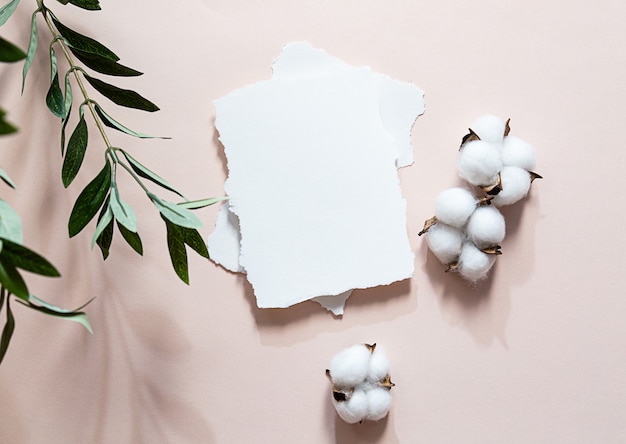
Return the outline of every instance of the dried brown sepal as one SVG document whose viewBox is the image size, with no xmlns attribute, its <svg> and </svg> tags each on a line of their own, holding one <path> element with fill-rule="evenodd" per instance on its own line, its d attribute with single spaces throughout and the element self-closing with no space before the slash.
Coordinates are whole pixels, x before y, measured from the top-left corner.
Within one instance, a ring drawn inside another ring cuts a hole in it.
<svg viewBox="0 0 626 444">
<path fill-rule="evenodd" d="M 340 402 L 347 401 L 348 399 L 348 394 L 342 391 L 335 389 L 333 389 L 333 397 L 335 401 Z"/>
<path fill-rule="evenodd" d="M 484 253 L 491 255 L 500 255 L 502 254 L 501 247 L 500 245 L 496 245 L 494 246 L 482 249 L 481 251 Z"/>
<path fill-rule="evenodd" d="M 499 172 L 498 177 L 496 183 L 491 185 L 483 186 L 481 187 L 482 189 L 487 195 L 494 196 L 498 195 L 503 189 L 501 175 Z"/>
<path fill-rule="evenodd" d="M 376 343 L 372 344 L 364 344 L 367 349 L 371 352 L 369 353 L 373 353 L 376 347 Z"/>
<path fill-rule="evenodd" d="M 429 219 L 427 219 L 424 223 L 423 229 L 418 233 L 418 236 L 420 236 L 427 232 L 430 228 L 438 222 L 438 220 L 435 215 Z"/>
<path fill-rule="evenodd" d="M 537 173 L 531 171 L 529 173 L 531 177 L 531 183 L 536 179 L 543 179 L 543 177 Z"/>
<path fill-rule="evenodd" d="M 508 136 L 510 132 L 511 128 L 510 127 L 510 118 L 508 118 L 505 124 L 504 135 L 504 137 Z"/>
<path fill-rule="evenodd" d="M 480 199 L 479 198 L 478 205 L 480 206 L 484 206 L 491 205 L 492 201 L 494 198 L 494 196 L 493 196 L 488 195 L 484 197 Z"/>
<path fill-rule="evenodd" d="M 469 133 L 464 136 L 463 136 L 459 151 L 466 143 L 477 140 L 481 140 L 479 136 L 470 128 L 468 129 Z"/>
<path fill-rule="evenodd" d="M 380 381 L 380 386 L 389 390 L 392 390 L 390 389 L 396 385 L 391 381 L 391 378 L 389 374 L 388 373 L 382 381 Z"/>
<path fill-rule="evenodd" d="M 325 375 L 326 375 L 328 379 L 332 381 L 332 378 L 331 373 L 329 369 L 326 369 L 325 371 Z"/>
<path fill-rule="evenodd" d="M 458 269 L 459 265 L 458 261 L 454 262 L 452 262 L 446 265 L 445 273 L 452 272 L 456 271 Z"/>
</svg>

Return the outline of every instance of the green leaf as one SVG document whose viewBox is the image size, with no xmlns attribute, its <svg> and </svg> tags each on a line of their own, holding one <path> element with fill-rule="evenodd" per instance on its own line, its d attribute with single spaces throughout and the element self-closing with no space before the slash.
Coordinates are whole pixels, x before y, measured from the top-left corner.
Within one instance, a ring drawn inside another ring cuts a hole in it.
<svg viewBox="0 0 626 444">
<path fill-rule="evenodd" d="M 2 259 L 0 262 L 0 284 L 4 287 L 11 293 L 24 300 L 28 300 L 28 295 L 29 293 L 25 282 L 15 266 L 9 260 Z"/>
<path fill-rule="evenodd" d="M 156 105 L 132 90 L 122 89 L 85 74 L 84 75 L 85 79 L 90 83 L 92 87 L 115 103 L 121 106 L 137 109 L 150 112 L 158 111 L 159 109 Z"/>
<path fill-rule="evenodd" d="M 19 47 L 1 37 L 0 38 L 0 62 L 10 63 L 18 61 L 23 59 L 27 56 Z"/>
<path fill-rule="evenodd" d="M 111 167 L 107 159 L 103 168 L 98 174 L 83 190 L 78 197 L 72 210 L 68 224 L 69 237 L 72 237 L 79 233 L 88 224 L 98 211 L 102 205 L 108 193 L 111 182 Z"/>
<path fill-rule="evenodd" d="M 46 103 L 49 110 L 55 115 L 60 118 L 65 118 L 64 101 L 63 93 L 60 87 L 59 82 L 58 74 L 56 74 L 52 80 L 48 91 L 46 97 Z"/>
<path fill-rule="evenodd" d="M 0 253 L 0 261 L 4 263 L 9 262 L 16 267 L 39 275 L 51 277 L 57 277 L 61 275 L 56 268 L 46 259 L 37 253 L 24 246 L 10 240 L 6 238 L 2 238 L 3 247 Z"/>
<path fill-rule="evenodd" d="M 21 219 L 18 213 L 4 200 L 0 199 L 0 237 L 5 238 L 17 243 L 23 243 L 23 236 Z"/>
<path fill-rule="evenodd" d="M 189 284 L 188 264 L 187 254 L 184 241 L 179 231 L 177 226 L 166 219 L 162 217 L 166 224 L 167 232 L 167 244 L 172 265 L 176 273 L 181 280 L 187 284 Z"/>
<path fill-rule="evenodd" d="M 17 128 L 5 120 L 5 118 L 6 112 L 2 109 L 0 107 L 0 135 L 4 135 L 13 133 L 17 131 Z"/>
<path fill-rule="evenodd" d="M 66 5 L 67 4 L 69 0 L 56 0 L 60 3 L 64 5 Z"/>
<path fill-rule="evenodd" d="M 92 237 L 91 248 L 93 247 L 102 234 L 113 221 L 113 213 L 109 205 L 104 205 L 101 210 L 95 231 Z"/>
<path fill-rule="evenodd" d="M 89 333 L 93 334 L 93 331 L 87 316 L 85 313 L 79 310 L 93 301 L 94 297 L 82 306 L 74 310 L 68 310 L 58 307 L 43 300 L 31 294 L 27 303 L 20 300 L 17 301 L 28 307 L 35 310 L 51 316 L 70 321 L 76 322 L 84 326 Z"/>
<path fill-rule="evenodd" d="M 83 9 L 90 10 L 99 10 L 101 9 L 98 0 L 69 0 L 69 4 L 70 3 Z"/>
<path fill-rule="evenodd" d="M 8 296 L 6 300 L 7 316 L 7 320 L 3 329 L 2 335 L 0 339 L 0 364 L 5 356 L 12 336 L 15 328 L 15 320 L 12 312 L 10 306 L 10 299 Z"/>
<path fill-rule="evenodd" d="M 65 39 L 70 46 L 84 52 L 96 54 L 114 61 L 118 61 L 119 57 L 115 53 L 99 42 L 89 37 L 83 35 L 67 27 L 60 22 L 51 14 L 55 26 L 59 32 Z"/>
<path fill-rule="evenodd" d="M 97 238 L 96 242 L 101 251 L 104 261 L 108 258 L 114 232 L 114 221 L 112 217 L 109 222 L 101 233 Z M 104 217 L 106 212 L 110 212 L 112 216 L 112 212 L 110 209 L 107 201 L 103 207 L 100 214 L 99 221 Z"/>
<path fill-rule="evenodd" d="M 26 58 L 24 62 L 22 76 L 22 93 L 23 93 L 28 72 L 32 64 L 37 49 L 38 43 L 38 36 L 36 19 L 37 14 L 40 10 L 36 10 L 32 15 L 31 20 L 31 29 L 28 48 Z"/>
<path fill-rule="evenodd" d="M 202 223 L 199 218 L 188 210 L 181 207 L 176 204 L 166 201 L 151 193 L 147 193 L 149 197 L 164 217 L 176 225 L 182 226 L 184 227 L 197 229 L 202 227 Z"/>
<path fill-rule="evenodd" d="M 0 168 L 0 179 L 6 183 L 9 186 L 14 189 L 16 188 L 16 185 L 4 170 L 5 169 Z"/>
<path fill-rule="evenodd" d="M 184 243 L 193 249 L 197 253 L 201 256 L 205 258 L 209 259 L 209 253 L 206 245 L 203 239 L 201 234 L 195 229 L 186 228 L 186 227 L 177 226 L 177 229 L 182 238 Z"/>
<path fill-rule="evenodd" d="M 64 187 L 68 187 L 75 178 L 82 164 L 85 154 L 88 142 L 88 131 L 86 122 L 82 114 L 79 121 L 68 142 L 67 149 L 62 168 L 62 180 Z"/>
<path fill-rule="evenodd" d="M 17 7 L 19 3 L 20 0 L 13 0 L 11 1 L 5 5 L 0 8 L 0 26 L 4 25 L 13 13 Z"/>
<path fill-rule="evenodd" d="M 134 211 L 131 206 L 122 200 L 116 183 L 112 181 L 111 185 L 110 204 L 114 216 L 117 221 L 129 230 L 136 233 L 137 231 L 137 220 Z"/>
<path fill-rule="evenodd" d="M 129 163 L 132 169 L 140 176 L 147 179 L 164 188 L 175 193 L 180 196 L 184 198 L 184 196 L 164 179 L 157 175 L 131 156 L 130 154 L 122 150 L 122 152 Z"/>
<path fill-rule="evenodd" d="M 183 208 L 191 210 L 206 207 L 214 204 L 218 202 L 223 201 L 230 199 L 231 198 L 227 196 L 220 197 L 210 198 L 192 201 L 189 201 L 177 203 L 177 205 Z"/>
<path fill-rule="evenodd" d="M 140 138 L 149 138 L 170 139 L 170 137 L 157 136 L 153 136 L 141 133 L 136 132 L 126 127 L 114 119 L 109 115 L 97 104 L 95 104 L 96 111 L 103 122 L 106 126 L 120 131 L 132 136 Z"/>
<path fill-rule="evenodd" d="M 143 255 L 143 247 L 141 239 L 138 233 L 130 231 L 123 226 L 123 225 L 118 222 L 117 225 L 119 230 L 123 237 L 126 241 L 131 247 L 136 252 L 140 255 Z"/>
<path fill-rule="evenodd" d="M 125 77 L 138 76 L 142 75 L 143 73 L 123 65 L 109 58 L 96 54 L 79 50 L 70 46 L 70 49 L 75 56 L 86 66 L 91 69 L 102 74 Z"/>
</svg>

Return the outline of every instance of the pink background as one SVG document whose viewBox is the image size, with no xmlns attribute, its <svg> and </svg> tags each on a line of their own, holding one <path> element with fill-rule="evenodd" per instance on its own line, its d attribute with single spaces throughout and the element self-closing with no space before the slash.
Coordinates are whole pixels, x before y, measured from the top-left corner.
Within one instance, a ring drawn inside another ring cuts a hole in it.
<svg viewBox="0 0 626 444">
<path fill-rule="evenodd" d="M 129 65 L 146 73 L 143 77 L 116 81 L 154 100 L 162 110 L 152 115 L 108 105 L 109 112 L 134 130 L 173 136 L 171 141 L 143 141 L 111 133 L 112 139 L 194 198 L 221 195 L 226 170 L 213 125 L 213 100 L 232 90 L 271 76 L 270 64 L 285 43 L 303 39 L 352 64 L 416 84 L 426 92 L 426 111 L 412 130 L 417 162 L 399 173 L 408 206 L 408 231 L 416 256 L 416 277 L 387 287 L 357 291 L 348 302 L 343 319 L 335 319 L 312 301 L 284 310 L 258 310 L 246 280 L 191 255 L 191 287 L 181 283 L 170 268 L 164 227 L 155 211 L 132 183 L 120 183 L 124 198 L 136 208 L 145 248 L 144 258 L 135 255 L 117 236 L 108 262 L 88 248 L 93 227 L 68 241 L 66 224 L 74 199 L 102 165 L 102 146 L 94 130 L 83 173 L 66 192 L 60 181 L 59 122 L 43 106 L 47 77 L 47 44 L 42 43 L 23 97 L 19 97 L 21 64 L 0 66 L 0 104 L 21 129 L 18 135 L 0 138 L 1 164 L 18 184 L 18 192 L 3 188 L 2 194 L 23 216 L 26 244 L 48 257 L 64 275 L 56 280 L 28 277 L 32 292 L 56 304 L 72 308 L 97 295 L 87 310 L 96 333 L 92 337 L 78 325 L 49 318 L 14 304 L 17 324 L 14 340 L 0 371 L 0 442 L 7 443 L 489 443 L 626 443 L 626 288 L 623 190 L 626 186 L 623 107 L 626 102 L 626 4 L 621 1 L 415 1 L 331 0 L 201 1 L 103 1 L 103 12 L 91 13 L 48 1 L 62 21 L 105 42 Z M 500 257 L 489 279 L 475 288 L 444 272 L 417 234 L 424 220 L 432 215 L 436 194 L 458 182 L 455 164 L 459 141 L 473 120 L 486 112 L 512 118 L 512 133 L 536 145 L 539 172 L 546 178 L 534 184 L 529 198 L 506 211 L 508 234 Z M 381 422 L 350 426 L 336 419 L 324 370 L 333 353 L 356 342 L 379 342 L 391 359 L 395 398 L 390 416 Z M 36 2 L 25 0 L 0 33 L 26 47 L 28 20 Z M 205 238 L 211 231 L 218 207 L 200 210 Z"/>
</svg>

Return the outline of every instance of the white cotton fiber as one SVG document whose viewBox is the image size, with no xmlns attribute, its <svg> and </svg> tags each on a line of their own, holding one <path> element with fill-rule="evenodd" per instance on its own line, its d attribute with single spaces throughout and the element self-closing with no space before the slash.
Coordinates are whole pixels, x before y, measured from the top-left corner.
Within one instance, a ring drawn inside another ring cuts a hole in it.
<svg viewBox="0 0 626 444">
<path fill-rule="evenodd" d="M 385 417 L 388 413 L 391 407 L 392 401 L 392 396 L 390 390 L 382 387 L 376 387 L 366 392 L 368 408 L 365 419 L 377 421 Z"/>
<path fill-rule="evenodd" d="M 344 421 L 351 424 L 357 423 L 363 420 L 368 415 L 368 398 L 364 390 L 355 390 L 351 395 L 347 401 L 335 401 L 334 404 L 337 412 Z"/>
<path fill-rule="evenodd" d="M 502 189 L 499 194 L 494 197 L 492 201 L 493 204 L 498 207 L 515 203 L 527 195 L 531 184 L 531 178 L 530 173 L 526 170 L 521 168 L 510 166 L 506 166 L 501 170 Z"/>
<path fill-rule="evenodd" d="M 340 388 L 349 387 L 353 387 L 363 382 L 367 377 L 371 355 L 370 349 L 363 344 L 357 344 L 342 350 L 333 357 L 330 363 L 329 369 L 332 380 L 335 385 Z"/>
<path fill-rule="evenodd" d="M 498 174 L 502 167 L 501 154 L 499 145 L 479 140 L 466 143 L 459 152 L 458 163 L 458 168 L 460 176 L 472 184 L 478 186 L 487 186 L 495 184 L 498 179 Z"/>
<path fill-rule="evenodd" d="M 467 237 L 480 249 L 499 245 L 505 237 L 505 222 L 504 218 L 497 208 L 490 206 L 481 206 L 475 211 L 469 219 L 466 228 Z"/>
<path fill-rule="evenodd" d="M 506 124 L 504 120 L 494 115 L 485 115 L 476 120 L 472 125 L 471 128 L 483 141 L 495 143 L 501 143 L 503 139 Z"/>
<path fill-rule="evenodd" d="M 457 270 L 463 277 L 473 282 L 478 281 L 486 276 L 496 260 L 496 256 L 487 254 L 478 249 L 473 243 L 467 242 L 463 247 L 459 261 L 459 266 Z"/>
<path fill-rule="evenodd" d="M 369 362 L 369 366 L 367 378 L 370 381 L 379 381 L 384 380 L 386 376 L 390 373 L 390 366 L 389 361 L 387 357 L 378 345 L 371 354 L 371 358 Z"/>
<path fill-rule="evenodd" d="M 357 423 L 365 419 L 378 420 L 386 416 L 391 406 L 391 397 L 390 390 L 395 385 L 391 382 L 389 361 L 380 347 L 359 344 L 340 351 L 332 358 L 330 368 L 326 371 L 332 383 L 333 393 L 333 404 L 340 417 L 348 423 Z M 345 399 L 337 394 L 337 391 L 345 395 Z M 363 349 L 367 352 L 367 356 L 363 356 Z"/>
<path fill-rule="evenodd" d="M 475 209 L 477 204 L 477 200 L 471 192 L 464 188 L 456 187 L 447 189 L 442 192 L 437 196 L 435 204 L 435 215 L 438 221 L 455 227 L 462 227 Z"/>
<path fill-rule="evenodd" d="M 464 238 L 462 230 L 442 223 L 437 223 L 430 228 L 427 233 L 427 237 L 429 248 L 438 259 L 438 260 L 444 264 L 449 264 L 458 260 Z"/>
<path fill-rule="evenodd" d="M 503 141 L 501 154 L 502 160 L 504 166 L 515 166 L 530 171 L 534 170 L 536 163 L 536 158 L 535 151 L 532 145 L 514 136 L 507 136 Z"/>
</svg>

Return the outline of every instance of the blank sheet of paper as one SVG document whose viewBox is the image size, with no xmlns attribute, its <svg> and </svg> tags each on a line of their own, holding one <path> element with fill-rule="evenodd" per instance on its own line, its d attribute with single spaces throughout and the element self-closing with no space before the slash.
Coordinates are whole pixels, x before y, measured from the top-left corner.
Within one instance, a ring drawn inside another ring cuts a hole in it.
<svg viewBox="0 0 626 444">
<path fill-rule="evenodd" d="M 209 250 L 214 261 L 233 271 L 244 271 L 253 288 L 259 307 L 285 307 L 320 296 L 342 295 L 350 290 L 388 284 L 411 277 L 414 272 L 414 256 L 409 244 L 406 226 L 406 203 L 402 196 L 396 167 L 411 164 L 410 130 L 417 116 L 423 112 L 423 93 L 416 87 L 373 72 L 368 68 L 354 68 L 305 43 L 295 43 L 286 46 L 275 63 L 273 79 L 244 87 L 216 100 L 216 126 L 227 157 L 228 175 L 224 188 L 231 200 L 221 210 L 214 233 L 209 237 Z M 343 302 L 341 302 L 335 313 L 342 312 Z"/>
</svg>

